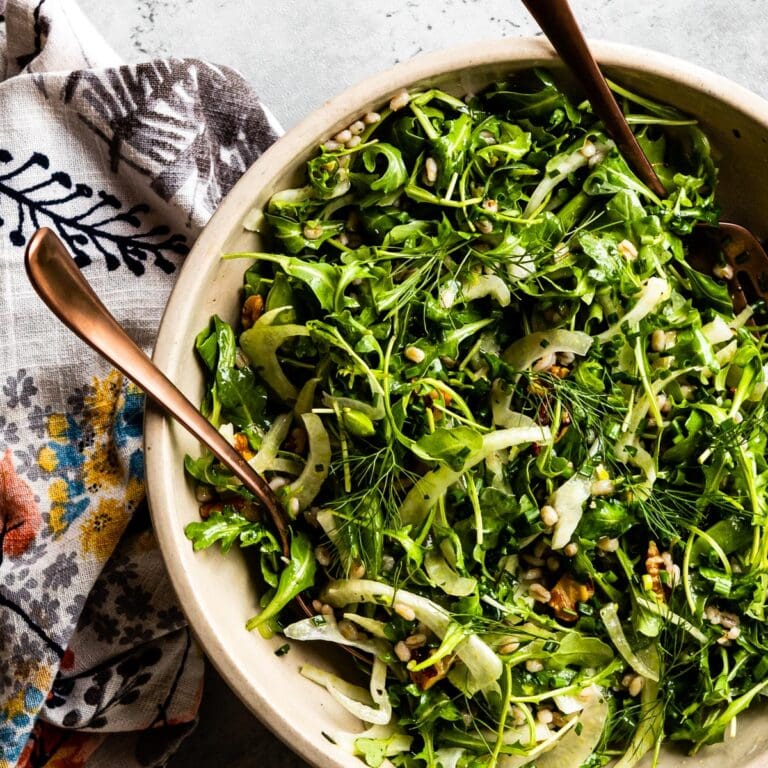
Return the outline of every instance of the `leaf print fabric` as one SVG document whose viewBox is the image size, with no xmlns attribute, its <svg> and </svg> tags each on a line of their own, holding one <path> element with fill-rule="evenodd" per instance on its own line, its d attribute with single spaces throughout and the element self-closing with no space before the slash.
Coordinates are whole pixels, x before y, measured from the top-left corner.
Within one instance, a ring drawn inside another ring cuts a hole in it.
<svg viewBox="0 0 768 768">
<path fill-rule="evenodd" d="M 166 225 L 145 223 L 145 217 L 152 209 L 146 204 L 138 203 L 126 208 L 118 198 L 102 190 L 95 191 L 89 184 L 74 182 L 68 173 L 51 170 L 49 156 L 35 150 L 29 157 L 19 160 L 7 149 L 0 149 L 0 195 L 12 200 L 17 204 L 16 216 L 3 224 L 8 228 L 8 239 L 13 246 L 24 246 L 32 232 L 40 226 L 48 226 L 56 230 L 74 255 L 76 264 L 81 268 L 91 264 L 93 248 L 110 271 L 125 267 L 136 275 L 143 275 L 148 264 L 168 273 L 175 271 L 178 258 L 188 252 L 187 235 L 173 232 Z M 13 390 L 11 402 L 17 402 L 15 390 L 20 383 L 10 377 L 4 391 Z M 23 389 L 17 399 L 23 404 L 29 400 L 29 394 Z"/>
<path fill-rule="evenodd" d="M 144 396 L 98 358 L 51 316 L 29 286 L 23 267 L 23 251 L 35 229 L 46 225 L 60 234 L 93 287 L 138 344 L 150 351 L 169 291 L 195 237 L 224 194 L 276 136 L 276 124 L 242 78 L 231 69 L 192 59 L 169 59 L 124 66 L 70 0 L 6 0 L 0 24 L 0 321 L 4 330 L 0 343 L 0 768 L 136 767 L 161 765 L 194 725 L 202 690 L 202 658 L 174 596 L 149 525 L 141 441 Z"/>
<path fill-rule="evenodd" d="M 186 61 L 170 59 L 114 69 L 107 78 L 89 71 L 74 72 L 68 79 L 65 88 L 67 102 L 84 102 L 91 108 L 85 113 L 78 109 L 78 117 L 103 144 L 109 155 L 111 170 L 127 168 L 147 177 L 152 188 L 164 199 L 176 198 L 182 190 L 190 207 L 212 211 L 223 191 L 230 187 L 259 154 L 259 148 L 249 137 L 270 132 L 269 119 L 244 80 L 230 69 L 201 61 Z M 235 109 L 221 109 L 222 93 Z"/>
</svg>

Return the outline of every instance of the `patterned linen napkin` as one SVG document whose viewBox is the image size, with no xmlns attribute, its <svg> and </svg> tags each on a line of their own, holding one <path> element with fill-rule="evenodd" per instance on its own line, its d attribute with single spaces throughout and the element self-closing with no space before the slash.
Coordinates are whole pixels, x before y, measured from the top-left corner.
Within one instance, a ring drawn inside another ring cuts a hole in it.
<svg viewBox="0 0 768 768">
<path fill-rule="evenodd" d="M 91 284 L 133 338 L 149 351 L 171 286 L 196 233 L 237 178 L 276 137 L 279 128 L 237 72 L 194 59 L 165 59 L 124 67 L 70 0 L 0 0 L 0 187 L 0 712 L 0 766 L 150 766 L 162 764 L 194 723 L 202 687 L 202 659 L 176 603 L 148 523 L 143 484 L 142 395 L 59 324 L 36 297 L 26 279 L 22 262 L 25 245 L 36 226 L 50 226 L 63 238 Z"/>
</svg>

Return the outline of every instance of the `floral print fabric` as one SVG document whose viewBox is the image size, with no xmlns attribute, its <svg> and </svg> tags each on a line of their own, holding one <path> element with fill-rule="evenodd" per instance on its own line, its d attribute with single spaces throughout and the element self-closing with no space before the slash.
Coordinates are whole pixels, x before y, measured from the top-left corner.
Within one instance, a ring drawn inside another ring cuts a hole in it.
<svg viewBox="0 0 768 768">
<path fill-rule="evenodd" d="M 123 66 L 70 0 L 0 0 L 0 209 L 0 518 L 0 768 L 103 766 L 112 768 L 161 765 L 194 723 L 202 686 L 202 659 L 174 597 L 148 522 L 141 441 L 144 396 L 94 355 L 51 316 L 28 285 L 23 268 L 23 250 L 36 227 L 49 225 L 65 241 L 88 280 L 135 340 L 149 351 L 170 287 L 198 230 L 240 174 L 276 138 L 276 125 L 237 72 L 196 60 L 161 60 Z"/>
</svg>

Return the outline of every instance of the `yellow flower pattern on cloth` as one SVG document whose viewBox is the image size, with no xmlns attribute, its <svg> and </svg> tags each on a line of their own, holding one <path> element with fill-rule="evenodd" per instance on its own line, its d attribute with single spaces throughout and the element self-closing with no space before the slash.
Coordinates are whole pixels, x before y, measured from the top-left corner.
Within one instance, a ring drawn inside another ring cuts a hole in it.
<svg viewBox="0 0 768 768">
<path fill-rule="evenodd" d="M 126 511 L 126 507 L 116 499 L 100 499 L 97 508 L 88 515 L 80 529 L 80 541 L 83 554 L 91 554 L 103 561 L 107 559 L 114 549 L 129 519 L 129 515 Z"/>
<path fill-rule="evenodd" d="M 51 414 L 48 419 L 47 429 L 50 440 L 38 453 L 38 463 L 41 469 L 52 476 L 48 491 L 51 508 L 49 524 L 55 536 L 63 535 L 78 520 L 80 527 L 79 538 L 83 554 L 94 556 L 103 561 L 110 555 L 132 513 L 143 498 L 143 460 L 139 449 L 130 455 L 126 466 L 121 451 L 127 441 L 140 435 L 141 394 L 133 384 L 124 383 L 122 374 L 113 370 L 104 379 L 94 378 L 91 389 L 83 398 L 82 419 L 77 420 L 70 414 Z"/>
<path fill-rule="evenodd" d="M 152 531 L 132 528 L 132 536 L 123 535 L 133 519 L 146 519 L 141 442 L 143 395 L 117 371 L 109 370 L 69 396 L 67 413 L 46 412 L 40 421 L 39 442 L 33 461 L 17 469 L 11 449 L 0 455 L 0 597 L 10 613 L 0 611 L 0 768 L 37 768 L 42 765 L 81 766 L 91 753 L 109 748 L 105 733 L 115 723 L 141 740 L 143 730 L 193 720 L 198 704 L 202 660 L 174 600 Z M 37 389 L 33 379 L 23 370 L 16 375 L 27 395 L 18 404 L 31 413 L 40 413 L 32 398 Z M 167 685 L 157 707 L 129 707 L 148 687 L 161 691 Z M 81 666 L 84 662 L 96 670 L 93 675 Z"/>
<path fill-rule="evenodd" d="M 35 481 L 47 480 L 48 514 L 42 513 L 38 506 L 42 500 L 15 467 L 9 450 L 0 462 L 0 553 L 11 563 L 30 557 L 30 563 L 44 560 L 45 540 L 59 543 L 72 554 L 59 554 L 42 573 L 42 587 L 66 586 L 70 579 L 66 566 L 71 556 L 93 563 L 92 571 L 98 573 L 113 553 L 133 513 L 144 498 L 143 463 L 140 444 L 143 395 L 118 372 L 111 370 L 101 378 L 93 378 L 91 386 L 81 391 L 81 406 L 68 413 L 49 413 L 45 422 L 46 442 L 37 452 L 37 472 L 28 467 L 25 475 Z M 23 593 L 6 597 L 27 630 L 0 625 L 0 644 L 16 641 L 12 672 L 16 684 L 0 699 L 0 739 L 9 738 L 12 726 L 30 728 L 58 671 L 69 663 L 64 644 L 45 626 L 58 618 L 62 600 L 47 595 L 24 606 Z M 32 649 L 34 634 L 45 640 L 46 650 L 42 655 Z M 28 377 L 27 389 L 34 395 L 35 388 Z M 10 765 L 4 761 L 0 742 L 0 766 Z M 16 583 L 6 576 L 5 584 Z M 58 666 L 51 661 L 58 656 Z"/>
</svg>

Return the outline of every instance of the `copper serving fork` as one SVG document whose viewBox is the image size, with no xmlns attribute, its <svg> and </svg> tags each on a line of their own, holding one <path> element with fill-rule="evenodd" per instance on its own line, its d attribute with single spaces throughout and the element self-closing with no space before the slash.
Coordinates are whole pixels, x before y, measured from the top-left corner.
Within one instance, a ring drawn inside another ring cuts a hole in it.
<svg viewBox="0 0 768 768">
<path fill-rule="evenodd" d="M 596 113 L 601 119 L 607 131 L 636 175 L 660 198 L 668 194 L 636 139 L 619 106 L 591 53 L 567 0 L 522 0 L 562 59 L 578 79 Z M 722 221 L 716 226 L 698 226 L 688 241 L 690 263 L 696 269 L 706 274 L 712 274 L 713 268 L 725 261 L 729 268 L 722 271 L 736 314 L 748 306 L 761 301 L 768 305 L 768 255 L 759 241 L 749 230 L 737 224 Z"/>
</svg>

